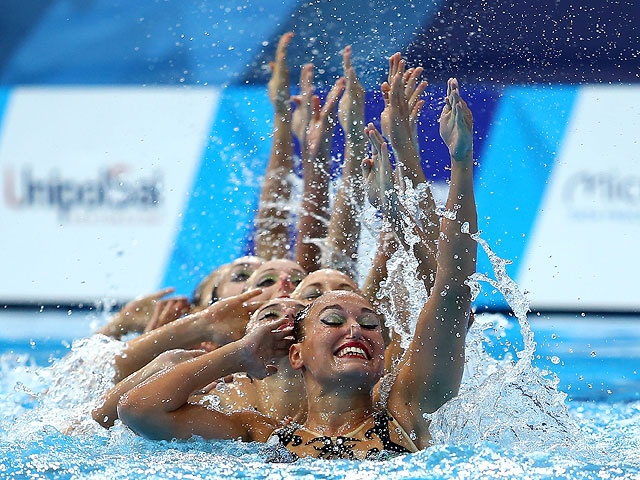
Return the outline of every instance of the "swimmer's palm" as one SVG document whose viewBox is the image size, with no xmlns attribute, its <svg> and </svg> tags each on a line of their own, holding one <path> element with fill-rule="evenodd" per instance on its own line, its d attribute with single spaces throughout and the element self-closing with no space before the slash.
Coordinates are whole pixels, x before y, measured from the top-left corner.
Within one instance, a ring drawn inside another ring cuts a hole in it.
<svg viewBox="0 0 640 480">
<path fill-rule="evenodd" d="M 247 324 L 251 316 L 263 302 L 261 301 L 251 301 L 251 298 L 261 292 L 255 290 L 221 300 L 220 300 L 198 313 L 208 319 L 209 327 L 209 337 L 205 340 L 212 340 L 217 343 L 224 344 L 238 340 L 243 336 Z"/>
<path fill-rule="evenodd" d="M 440 118 L 440 135 L 447 146 L 452 158 L 458 160 L 463 160 L 472 154 L 473 144 L 473 120 L 471 112 L 465 102 L 458 96 L 452 96 L 447 101 Z"/>
<path fill-rule="evenodd" d="M 251 377 L 262 379 L 277 372 L 277 368 L 274 364 L 280 359 L 288 355 L 289 348 L 293 342 L 292 332 L 293 328 L 289 323 L 289 319 L 285 318 L 259 325 L 242 338 L 241 342 L 245 358 L 246 373 Z"/>
<path fill-rule="evenodd" d="M 157 292 L 147 295 L 139 297 L 126 304 L 119 313 L 118 316 L 121 325 L 125 332 L 143 332 L 155 313 L 157 304 L 162 297 L 173 292 L 174 288 L 166 288 Z"/>
</svg>

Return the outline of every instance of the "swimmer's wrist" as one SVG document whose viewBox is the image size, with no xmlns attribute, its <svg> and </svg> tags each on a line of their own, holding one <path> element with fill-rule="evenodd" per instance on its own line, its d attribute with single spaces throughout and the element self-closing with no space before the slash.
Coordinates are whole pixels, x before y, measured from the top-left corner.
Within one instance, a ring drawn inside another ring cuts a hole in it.
<svg viewBox="0 0 640 480">
<path fill-rule="evenodd" d="M 291 127 L 292 112 L 290 108 L 281 108 L 283 109 L 276 108 L 274 122 L 274 129 L 278 129 L 284 127 Z"/>
<path fill-rule="evenodd" d="M 471 150 L 461 155 L 451 155 L 451 158 L 453 165 L 468 164 L 472 164 L 473 162 L 473 151 Z"/>
<path fill-rule="evenodd" d="M 210 332 L 211 328 L 211 323 L 201 311 L 173 322 L 178 327 L 179 323 L 176 322 L 182 322 L 181 336 L 185 339 L 181 343 L 185 344 L 185 347 L 202 342 L 211 340 L 211 336 Z"/>
<path fill-rule="evenodd" d="M 241 338 L 241 339 L 229 344 L 233 348 L 229 354 L 231 358 L 227 358 L 236 366 L 236 372 L 247 371 L 253 364 L 254 353 L 253 351 L 252 344 L 246 341 L 246 337 Z"/>
</svg>

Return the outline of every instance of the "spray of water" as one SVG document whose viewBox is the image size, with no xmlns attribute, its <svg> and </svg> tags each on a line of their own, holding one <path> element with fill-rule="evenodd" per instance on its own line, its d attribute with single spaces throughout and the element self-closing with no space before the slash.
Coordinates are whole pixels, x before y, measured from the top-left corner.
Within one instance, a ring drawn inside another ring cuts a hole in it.
<svg viewBox="0 0 640 480">
<path fill-rule="evenodd" d="M 98 401 L 113 385 L 113 379 L 115 375 L 114 358 L 122 349 L 123 343 L 101 335 L 96 335 L 89 338 L 74 341 L 70 353 L 63 358 L 55 361 L 49 367 L 37 367 L 23 358 L 14 359 L 3 355 L 0 361 L 0 368 L 4 384 L 5 377 L 17 375 L 20 380 L 16 382 L 13 391 L 6 400 L 13 408 L 9 415 L 4 416 L 0 424 L 3 438 L 10 441 L 22 440 L 40 432 L 46 427 L 53 427 L 60 432 L 72 434 L 89 433 L 102 433 L 103 429 L 92 419 L 90 413 Z M 13 368 L 12 374 L 5 364 L 17 360 L 18 368 Z"/>
<path fill-rule="evenodd" d="M 501 360 L 496 360 L 488 355 L 482 345 L 489 340 L 491 329 L 498 340 L 503 336 L 505 322 L 497 316 L 478 316 L 467 337 L 466 348 L 467 361 L 465 374 L 459 395 L 430 416 L 432 437 L 435 444 L 453 444 L 472 445 L 481 442 L 490 442 L 499 446 L 522 452 L 547 451 L 558 451 L 571 456 L 589 457 L 594 454 L 584 435 L 575 421 L 568 413 L 565 394 L 557 390 L 558 378 L 550 372 L 542 371 L 533 366 L 532 361 L 536 346 L 527 317 L 529 306 L 526 296 L 505 271 L 509 261 L 498 257 L 478 234 L 472 234 L 472 238 L 480 245 L 491 261 L 495 279 L 476 272 L 470 279 L 469 284 L 475 294 L 481 291 L 480 282 L 486 282 L 502 293 L 518 320 L 524 343 L 523 349 L 515 353 L 518 359 L 515 363 L 509 355 Z"/>
</svg>

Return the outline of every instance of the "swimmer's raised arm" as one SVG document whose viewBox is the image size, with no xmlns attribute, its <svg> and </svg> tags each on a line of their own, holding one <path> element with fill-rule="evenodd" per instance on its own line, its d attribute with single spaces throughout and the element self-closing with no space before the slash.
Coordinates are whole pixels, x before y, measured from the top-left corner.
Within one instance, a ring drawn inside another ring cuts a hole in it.
<svg viewBox="0 0 640 480">
<path fill-rule="evenodd" d="M 122 336 L 132 332 L 142 333 L 154 314 L 157 302 L 163 297 L 174 292 L 175 288 L 169 287 L 148 295 L 142 296 L 135 299 L 128 303 L 113 317 L 109 321 L 106 325 L 99 329 L 96 333 L 119 339 Z"/>
<path fill-rule="evenodd" d="M 298 95 L 292 96 L 291 99 L 295 107 L 292 117 L 292 129 L 293 135 L 297 138 L 301 152 L 301 157 L 303 160 L 308 158 L 307 145 L 306 139 L 308 128 L 313 116 L 313 101 L 315 90 L 313 83 L 314 71 L 314 65 L 310 63 L 304 65 L 301 69 L 299 84 L 300 91 Z"/>
<path fill-rule="evenodd" d="M 406 209 L 400 202 L 398 195 L 403 189 L 404 182 L 401 177 L 402 173 L 400 166 L 393 171 L 391 167 L 387 143 L 371 122 L 365 130 L 372 147 L 372 156 L 362 162 L 363 175 L 369 201 L 373 206 L 381 210 L 385 218 L 389 222 L 401 244 L 407 249 L 412 248 L 418 261 L 418 274 L 423 280 L 427 293 L 431 291 L 436 268 L 435 254 L 436 248 L 435 238 L 425 233 Z M 408 243 L 404 233 L 407 228 L 413 236 L 418 236 L 423 240 L 412 246 Z"/>
<path fill-rule="evenodd" d="M 260 414 L 252 412 L 225 414 L 187 403 L 192 392 L 203 388 L 215 380 L 236 372 L 245 371 L 252 377 L 261 379 L 276 372 L 275 361 L 287 355 L 292 341 L 291 335 L 293 327 L 287 325 L 291 319 L 283 318 L 257 327 L 241 339 L 218 349 L 159 372 L 124 395 L 117 406 L 120 419 L 136 432 L 148 438 L 157 439 L 188 438 L 195 434 L 205 438 L 228 439 L 241 438 L 246 441 L 265 441 L 276 426 L 275 422 Z"/>
<path fill-rule="evenodd" d="M 99 403 L 92 412 L 93 419 L 105 428 L 109 428 L 113 426 L 115 421 L 118 417 L 117 412 L 117 405 L 121 397 L 130 390 L 144 381 L 156 373 L 168 367 L 195 357 L 205 353 L 204 350 L 171 350 L 161 354 L 141 369 L 133 373 L 123 380 L 119 382 L 103 396 Z"/>
<path fill-rule="evenodd" d="M 455 218 L 446 215 L 442 222 L 438 254 L 438 265 L 433 292 L 420 314 L 414 338 L 400 366 L 400 370 L 389 397 L 389 409 L 404 426 L 415 431 L 422 448 L 427 446 L 421 439 L 428 439 L 428 423 L 423 417 L 423 413 L 432 413 L 457 393 L 461 381 L 464 363 L 464 344 L 471 303 L 471 292 L 465 280 L 475 272 L 477 245 L 468 233 L 461 232 L 466 226 L 471 233 L 477 232 L 477 218 L 473 187 L 473 124 L 471 112 L 459 94 L 457 81 L 451 78 L 448 83 L 446 104 L 440 118 L 440 133 L 451 154 L 451 182 L 446 208 Z"/>
<path fill-rule="evenodd" d="M 211 341 L 220 345 L 224 345 L 241 337 L 251 314 L 263 303 L 252 301 L 252 298 L 262 293 L 262 289 L 255 289 L 239 295 L 221 300 L 201 311 L 187 316 L 144 334 L 127 342 L 125 347 L 115 359 L 116 375 L 116 381 L 121 380 L 141 368 L 163 352 L 177 348 L 186 349 L 202 342 Z"/>
<path fill-rule="evenodd" d="M 345 145 L 342 181 L 337 193 L 328 230 L 327 244 L 328 258 L 324 266 L 339 270 L 355 279 L 356 258 L 360 232 L 359 213 L 362 207 L 363 197 L 362 175 L 360 165 L 366 156 L 367 150 L 367 142 L 363 131 L 365 123 L 365 92 L 351 64 L 351 46 L 347 46 L 343 52 L 343 62 L 345 81 L 345 89 L 338 105 L 338 117 L 345 134 Z"/>
<path fill-rule="evenodd" d="M 330 155 L 335 123 L 335 112 L 338 100 L 345 87 L 345 78 L 340 78 L 332 88 L 327 96 L 324 106 L 320 107 L 320 98 L 314 95 L 312 100 L 313 115 L 306 134 L 307 158 L 303 158 L 303 177 L 304 183 L 301 207 L 298 219 L 298 232 L 295 248 L 295 261 L 308 272 L 314 271 L 320 268 L 320 261 L 321 251 L 316 242 L 323 241 L 327 235 L 327 226 L 329 222 L 329 205 L 328 192 Z"/>
<path fill-rule="evenodd" d="M 396 172 L 399 185 L 404 185 L 405 178 L 409 179 L 414 189 L 427 183 L 421 164 L 417 134 L 417 118 L 425 102 L 420 98 L 427 85 L 426 81 L 416 83 L 423 69 L 419 67 L 405 71 L 405 62 L 397 52 L 390 59 L 389 82 L 383 90 L 388 98 L 385 108 L 388 112 L 385 122 L 380 122 L 384 132 L 391 143 L 397 162 Z M 426 242 L 421 243 L 422 252 L 416 252 L 420 262 L 420 274 L 424 278 L 427 292 L 431 291 L 437 265 L 436 260 L 437 244 L 440 222 L 435 210 L 435 204 L 430 188 L 427 188 L 424 195 L 420 197 L 418 214 Z"/>
<path fill-rule="evenodd" d="M 389 58 L 389 70 L 387 80 L 381 86 L 385 106 L 381 115 L 381 127 L 383 135 L 390 141 L 395 154 L 406 147 L 405 142 L 410 140 L 415 151 L 419 152 L 419 142 L 417 128 L 417 120 L 425 102 L 421 97 L 428 85 L 426 81 L 418 83 L 418 79 L 423 72 L 423 67 L 412 68 L 405 71 L 406 62 L 398 51 Z M 419 162 L 409 162 L 404 166 L 410 169 L 410 180 L 422 183 Z M 400 84 L 401 90 L 395 88 L 392 97 L 392 88 L 397 76 L 401 78 Z M 392 98 L 400 93 L 407 107 L 398 103 L 400 97 Z M 405 115 L 409 122 L 407 131 L 406 125 L 400 125 L 400 121 L 404 121 Z"/>
<path fill-rule="evenodd" d="M 382 230 L 379 236 L 376 254 L 373 260 L 371 269 L 369 271 L 362 288 L 363 296 L 374 306 L 378 308 L 380 301 L 378 298 L 378 293 L 382 287 L 382 283 L 387 279 L 387 262 L 391 257 L 398 247 L 395 235 L 390 231 Z"/>
<path fill-rule="evenodd" d="M 278 258 L 287 258 L 289 251 L 289 240 L 288 205 L 291 193 L 291 188 L 288 177 L 293 172 L 293 150 L 291 133 L 291 112 L 289 74 L 286 61 L 287 48 L 294 34 L 289 31 L 281 37 L 277 48 L 275 62 L 271 63 L 272 71 L 272 76 L 268 84 L 269 97 L 274 107 L 274 124 L 271 154 L 260 198 L 259 208 L 256 220 L 255 247 L 256 255 L 267 260 Z"/>
</svg>

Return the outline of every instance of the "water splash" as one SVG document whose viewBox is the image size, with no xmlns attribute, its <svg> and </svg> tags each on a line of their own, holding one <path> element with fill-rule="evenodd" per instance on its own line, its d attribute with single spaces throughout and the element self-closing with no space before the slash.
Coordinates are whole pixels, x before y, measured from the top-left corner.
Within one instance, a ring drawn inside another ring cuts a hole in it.
<svg viewBox="0 0 640 480">
<path fill-rule="evenodd" d="M 9 415 L 5 416 L 0 423 L 3 439 L 14 441 L 43 433 L 43 429 L 52 427 L 61 432 L 71 434 L 101 433 L 102 428 L 91 418 L 90 412 L 102 396 L 112 387 L 115 374 L 114 359 L 116 354 L 120 352 L 124 344 L 120 342 L 101 335 L 95 335 L 89 338 L 74 341 L 69 354 L 46 367 L 38 367 L 23 359 L 19 359 L 20 363 L 17 374 L 20 381 L 16 382 L 9 400 L 13 407 Z M 14 359 L 3 355 L 0 362 L 3 382 L 8 381 L 14 376 L 5 370 L 5 363 Z"/>
<path fill-rule="evenodd" d="M 426 190 L 430 188 L 427 184 L 421 184 L 414 190 L 408 177 L 404 182 L 403 190 L 398 190 L 398 202 L 403 205 L 406 214 L 402 216 L 403 227 L 402 234 L 407 248 L 398 248 L 391 256 L 387 262 L 387 278 L 382 284 L 381 289 L 378 293 L 378 299 L 382 301 L 380 308 L 385 317 L 387 327 L 395 332 L 400 337 L 400 344 L 403 349 L 407 349 L 413 337 L 422 308 L 428 299 L 428 293 L 423 280 L 418 277 L 419 263 L 414 252 L 414 246 L 421 242 L 421 238 L 413 232 L 413 222 L 416 221 L 418 225 L 423 225 L 427 221 L 424 217 L 419 205 L 420 199 L 427 195 Z M 391 228 L 388 224 L 381 227 L 387 230 Z"/>
<path fill-rule="evenodd" d="M 494 270 L 495 280 L 479 273 L 474 274 L 469 281 L 472 292 L 477 293 L 481 290 L 480 282 L 486 282 L 502 293 L 518 320 L 524 343 L 523 349 L 516 352 L 516 363 L 509 355 L 498 361 L 487 354 L 482 344 L 488 340 L 488 330 L 493 329 L 498 339 L 503 336 L 505 322 L 494 316 L 478 316 L 467 337 L 465 377 L 458 396 L 430 416 L 432 437 L 435 444 L 454 444 L 471 445 L 483 442 L 490 442 L 499 446 L 522 452 L 561 451 L 567 455 L 591 458 L 595 453 L 578 425 L 568 412 L 565 394 L 557 390 L 558 378 L 550 372 L 538 370 L 532 363 L 536 345 L 527 317 L 529 306 L 526 296 L 506 272 L 506 266 L 511 262 L 497 256 L 477 233 L 471 235 L 489 257 Z"/>
</svg>

